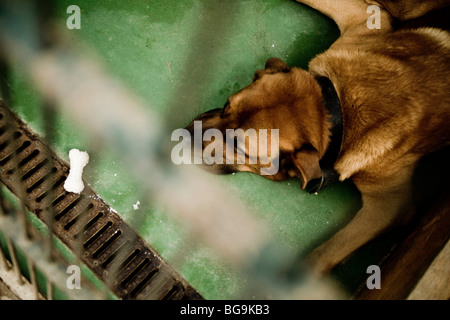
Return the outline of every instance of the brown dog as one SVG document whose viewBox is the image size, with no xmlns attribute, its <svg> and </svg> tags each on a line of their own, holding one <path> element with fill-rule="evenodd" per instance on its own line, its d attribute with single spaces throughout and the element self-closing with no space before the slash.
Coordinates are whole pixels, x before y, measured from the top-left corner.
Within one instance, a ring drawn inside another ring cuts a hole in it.
<svg viewBox="0 0 450 320">
<path fill-rule="evenodd" d="M 351 222 L 326 242 L 312 252 L 308 259 L 318 273 L 327 272 L 356 249 L 390 228 L 408 222 L 413 212 L 411 189 L 412 174 L 418 160 L 424 155 L 450 144 L 450 35 L 445 31 L 429 28 L 414 30 L 393 31 L 392 24 L 393 18 L 403 20 L 422 15 L 448 1 L 379 1 L 379 28 L 370 28 L 367 23 L 369 6 L 375 1 L 351 0 L 342 1 L 328 0 L 300 0 L 335 20 L 342 35 L 326 52 L 315 57 L 310 63 L 308 71 L 289 67 L 281 60 L 274 58 L 268 60 L 264 70 L 257 71 L 253 83 L 230 97 L 224 108 L 210 111 L 199 116 L 196 120 L 202 122 L 202 132 L 214 127 L 226 135 L 226 129 L 278 129 L 279 151 L 272 146 L 271 154 L 279 158 L 279 170 L 266 178 L 277 180 L 299 177 L 303 189 L 314 180 L 319 179 L 316 190 L 325 186 L 336 178 L 340 180 L 351 179 L 362 194 L 363 206 Z M 223 164 L 211 164 L 210 168 L 223 172 L 248 171 L 259 174 L 266 164 L 258 161 L 242 163 L 227 161 Z M 245 158 L 250 161 L 249 140 L 239 140 L 232 146 L 237 150 L 245 150 Z M 222 145 L 224 161 L 230 158 L 225 151 L 228 140 L 211 140 Z M 259 146 L 268 145 L 270 135 L 258 138 Z M 202 142 L 203 150 L 212 142 Z M 193 122 L 188 128 L 193 131 Z"/>
</svg>

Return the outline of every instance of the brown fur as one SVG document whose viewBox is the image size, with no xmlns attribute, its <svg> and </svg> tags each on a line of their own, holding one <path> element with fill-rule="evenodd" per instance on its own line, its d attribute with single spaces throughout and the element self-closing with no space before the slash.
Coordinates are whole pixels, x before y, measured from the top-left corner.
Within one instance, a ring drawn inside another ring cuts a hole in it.
<svg viewBox="0 0 450 320">
<path fill-rule="evenodd" d="M 450 5 L 450 0 L 435 0 L 431 1 L 417 0 L 372 0 L 366 2 L 376 4 L 386 9 L 389 14 L 393 17 L 401 21 L 411 20 L 422 16 L 434 10 L 437 10 L 449 5 Z"/>
<path fill-rule="evenodd" d="M 301 180 L 303 189 L 310 180 L 321 176 L 319 161 L 326 151 L 330 140 L 330 124 L 322 100 L 320 88 L 314 78 L 318 76 L 327 76 L 333 83 L 340 99 L 344 127 L 341 151 L 335 166 L 341 180 L 352 179 L 362 195 L 363 206 L 352 221 L 329 240 L 312 252 L 307 259 L 318 273 L 328 272 L 338 263 L 359 247 L 394 226 L 407 222 L 413 213 L 411 190 L 411 179 L 416 163 L 422 156 L 450 144 L 450 96 L 450 82 L 448 76 L 450 68 L 450 36 L 447 32 L 434 29 L 392 31 L 392 14 L 399 19 L 405 19 L 421 15 L 434 8 L 442 6 L 443 1 L 430 1 L 411 10 L 408 1 L 377 1 L 387 7 L 382 12 L 382 28 L 378 30 L 369 29 L 366 25 L 368 2 L 361 0 L 307 0 L 300 1 L 322 12 L 335 20 L 341 31 L 341 37 L 324 53 L 319 55 L 310 62 L 308 72 L 297 68 L 290 68 L 279 59 L 269 59 L 264 70 L 257 71 L 253 83 L 231 97 L 224 109 L 217 109 L 200 116 L 205 129 L 217 128 L 223 131 L 228 128 L 280 129 L 280 171 L 275 175 L 266 177 L 275 180 L 280 180 L 295 176 Z M 253 165 L 221 165 L 214 168 L 227 172 L 248 171 L 259 173 L 260 163 Z"/>
</svg>

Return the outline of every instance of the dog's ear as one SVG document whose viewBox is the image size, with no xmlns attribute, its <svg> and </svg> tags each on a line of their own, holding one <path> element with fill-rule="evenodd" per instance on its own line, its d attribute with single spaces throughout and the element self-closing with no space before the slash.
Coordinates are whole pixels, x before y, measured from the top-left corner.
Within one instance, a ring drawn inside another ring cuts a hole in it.
<svg viewBox="0 0 450 320">
<path fill-rule="evenodd" d="M 290 70 L 289 66 L 283 61 L 281 59 L 277 58 L 269 58 L 266 62 L 265 66 L 265 70 L 267 71 L 282 72 L 289 72 Z"/>
<path fill-rule="evenodd" d="M 265 74 L 273 74 L 281 72 L 286 73 L 290 71 L 289 67 L 285 62 L 278 58 L 271 58 L 267 60 L 265 65 L 265 69 L 261 70 L 257 70 L 254 76 L 253 82 L 260 78 Z"/>
<path fill-rule="evenodd" d="M 302 148 L 294 153 L 292 159 L 300 174 L 299 178 L 301 179 L 302 186 L 302 190 L 305 189 L 309 181 L 316 179 L 321 178 L 322 174 L 319 162 L 320 159 L 319 152 L 313 148 Z"/>
</svg>

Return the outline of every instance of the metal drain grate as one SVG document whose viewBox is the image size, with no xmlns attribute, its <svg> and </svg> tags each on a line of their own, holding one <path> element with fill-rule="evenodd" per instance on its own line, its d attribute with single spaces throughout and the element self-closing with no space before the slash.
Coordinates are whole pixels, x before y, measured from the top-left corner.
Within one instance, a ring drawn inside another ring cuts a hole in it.
<svg viewBox="0 0 450 320">
<path fill-rule="evenodd" d="M 99 278 L 103 280 L 118 297 L 124 299 L 203 299 L 200 295 L 179 275 L 128 225 L 87 185 L 81 195 L 64 191 L 63 185 L 69 170 L 69 165 L 57 157 L 36 135 L 32 133 L 22 121 L 0 100 L 0 179 L 24 204 L 32 212 L 46 223 L 51 212 L 53 219 L 50 223 L 55 234 L 71 249 L 80 254 L 81 259 Z"/>
</svg>

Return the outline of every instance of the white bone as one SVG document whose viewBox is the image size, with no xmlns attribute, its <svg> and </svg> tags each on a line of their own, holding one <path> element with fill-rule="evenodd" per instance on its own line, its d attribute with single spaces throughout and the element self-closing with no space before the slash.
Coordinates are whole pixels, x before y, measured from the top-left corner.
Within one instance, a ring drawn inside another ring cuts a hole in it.
<svg viewBox="0 0 450 320">
<path fill-rule="evenodd" d="M 89 160 L 89 156 L 87 152 L 80 151 L 77 149 L 71 149 L 69 152 L 70 167 L 69 174 L 64 184 L 64 189 L 69 192 L 77 193 L 81 193 L 84 189 L 84 184 L 82 180 L 82 175 L 84 167 L 88 164 Z"/>
</svg>

